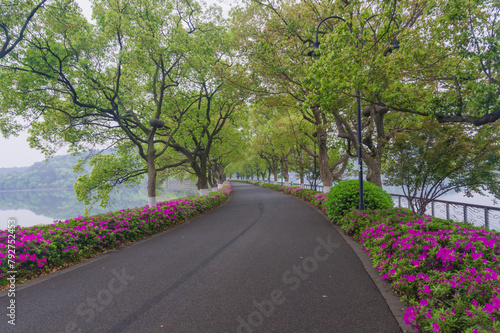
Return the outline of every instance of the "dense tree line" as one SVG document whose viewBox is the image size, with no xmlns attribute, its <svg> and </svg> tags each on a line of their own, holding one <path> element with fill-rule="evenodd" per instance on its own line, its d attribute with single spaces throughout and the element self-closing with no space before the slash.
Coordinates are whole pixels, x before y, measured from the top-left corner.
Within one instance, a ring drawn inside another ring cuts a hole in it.
<svg viewBox="0 0 500 333">
<path fill-rule="evenodd" d="M 0 168 L 0 190 L 14 190 L 39 189 L 72 188 L 79 175 L 73 172 L 73 166 L 78 162 L 78 158 L 70 155 L 56 156 L 47 161 L 37 162 L 31 166 L 22 168 L 10 168 L 4 172 Z"/>
<path fill-rule="evenodd" d="M 0 24 L 5 36 L 18 35 L 16 40 L 3 37 L 4 48 L 10 50 L 0 58 L 0 104 L 2 108 L 0 127 L 5 136 L 16 132 L 26 121 L 31 124 L 31 145 L 50 155 L 62 144 L 69 143 L 72 153 L 105 147 L 114 149 L 80 162 L 77 168 L 88 162 L 92 170 L 78 177 L 75 187 L 78 198 L 86 203 L 103 202 L 118 185 L 133 185 L 147 178 L 149 205 L 155 205 L 157 181 L 173 175 L 193 178 L 203 193 L 225 180 L 225 174 L 238 173 L 276 180 L 279 172 L 288 183 L 289 171 L 297 172 L 302 182 L 310 175 L 315 160 L 326 192 L 337 181 L 345 178 L 356 169 L 355 161 L 359 154 L 367 170 L 366 180 L 382 187 L 382 173 L 391 171 L 390 184 L 414 188 L 417 178 L 410 173 L 443 175 L 433 179 L 439 193 L 464 187 L 473 192 L 487 190 L 500 197 L 499 180 L 495 165 L 500 149 L 495 139 L 499 133 L 500 103 L 499 49 L 500 31 L 498 0 L 346 1 L 245 0 L 224 19 L 221 8 L 187 0 L 126 1 L 93 0 L 94 21 L 88 23 L 72 0 L 48 0 L 7 7 L 10 12 Z M 435 168 L 399 168 L 406 161 L 424 161 L 437 154 L 447 154 Z M 362 111 L 360 140 L 357 131 L 356 98 L 358 90 Z M 445 133 L 444 137 L 429 135 L 427 141 L 418 136 L 425 128 Z M 24 11 L 24 18 L 13 20 L 13 9 Z M 456 185 L 452 189 L 443 187 L 443 177 Z"/>
</svg>

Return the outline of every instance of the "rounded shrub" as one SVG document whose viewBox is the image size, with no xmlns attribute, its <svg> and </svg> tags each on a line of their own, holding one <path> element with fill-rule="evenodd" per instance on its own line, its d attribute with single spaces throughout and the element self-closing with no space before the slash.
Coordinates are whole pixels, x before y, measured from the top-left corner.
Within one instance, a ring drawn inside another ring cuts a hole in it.
<svg viewBox="0 0 500 333">
<path fill-rule="evenodd" d="M 359 180 L 347 180 L 338 183 L 329 191 L 325 205 L 327 215 L 334 221 L 342 218 L 344 214 L 352 208 L 358 208 L 359 204 Z M 364 195 L 365 209 L 373 210 L 374 209 L 383 209 L 392 208 L 394 204 L 390 195 L 383 189 L 371 183 L 364 181 L 363 184 L 364 189 L 363 191 Z"/>
</svg>

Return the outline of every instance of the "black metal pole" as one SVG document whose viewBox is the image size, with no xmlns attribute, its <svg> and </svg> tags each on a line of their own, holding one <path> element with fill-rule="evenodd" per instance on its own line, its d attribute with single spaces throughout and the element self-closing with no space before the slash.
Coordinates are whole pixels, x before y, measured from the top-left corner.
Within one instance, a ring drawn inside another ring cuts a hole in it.
<svg viewBox="0 0 500 333">
<path fill-rule="evenodd" d="M 316 151 L 314 151 L 314 188 L 315 192 L 317 190 L 316 179 L 316 173 L 317 175 L 316 170 Z"/>
<path fill-rule="evenodd" d="M 359 210 L 364 210 L 365 208 L 364 198 L 363 181 L 363 177 L 362 154 L 362 133 L 361 114 L 361 110 L 360 91 L 356 88 L 357 111 L 357 120 L 358 142 L 358 156 L 359 178 Z"/>
</svg>

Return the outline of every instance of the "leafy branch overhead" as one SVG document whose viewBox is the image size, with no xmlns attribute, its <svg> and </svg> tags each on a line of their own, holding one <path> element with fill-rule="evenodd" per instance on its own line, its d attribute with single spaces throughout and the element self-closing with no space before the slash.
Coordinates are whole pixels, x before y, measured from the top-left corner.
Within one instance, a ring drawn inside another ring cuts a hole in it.
<svg viewBox="0 0 500 333">
<path fill-rule="evenodd" d="M 308 177 L 316 179 L 317 168 L 325 190 L 355 171 L 354 162 L 359 156 L 367 170 L 367 181 L 382 187 L 382 175 L 392 171 L 392 161 L 406 148 L 399 143 L 405 138 L 420 141 L 409 134 L 428 126 L 437 129 L 436 123 L 452 124 L 463 133 L 495 137 L 495 127 L 500 117 L 499 37 L 500 3 L 496 0 L 467 0 L 340 2 L 248 0 L 233 8 L 225 19 L 221 8 L 189 0 L 132 0 L 125 2 L 93 0 L 93 21 L 88 23 L 73 0 L 55 0 L 18 2 L 9 0 L 2 3 L 0 77 L 0 128 L 5 136 L 13 135 L 24 126 L 30 127 L 31 145 L 49 156 L 66 143 L 72 152 L 99 150 L 104 155 L 88 160 L 94 168 L 80 177 L 75 187 L 80 200 L 106 203 L 109 192 L 121 184 L 130 185 L 147 176 L 149 203 L 155 206 L 156 184 L 170 175 L 196 180 L 199 189 L 206 191 L 224 180 L 228 172 L 278 179 L 279 172 L 289 182 L 289 171 L 297 172 L 302 182 Z M 356 91 L 360 92 L 361 111 L 360 134 L 358 130 Z M 471 157 L 484 146 L 472 139 L 477 147 L 461 151 Z M 320 45 L 314 52 L 321 57 L 307 57 L 317 36 Z M 486 185 L 495 193 L 496 179 Z M 425 150 L 418 150 L 419 159 L 426 160 Z M 470 176 L 479 180 L 482 176 L 479 171 Z M 443 141 L 455 133 L 445 130 L 446 135 Z M 474 185 L 470 191 L 485 190 Z"/>
</svg>

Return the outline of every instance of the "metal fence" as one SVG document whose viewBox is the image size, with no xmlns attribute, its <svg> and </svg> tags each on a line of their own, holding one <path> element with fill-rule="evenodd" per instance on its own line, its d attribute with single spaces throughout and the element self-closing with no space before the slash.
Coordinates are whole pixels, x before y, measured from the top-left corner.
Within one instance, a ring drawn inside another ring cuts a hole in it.
<svg viewBox="0 0 500 333">
<path fill-rule="evenodd" d="M 425 213 L 438 218 L 449 219 L 459 222 L 466 222 L 481 227 L 486 227 L 487 229 L 500 231 L 500 208 L 490 206 L 486 206 L 455 202 L 440 200 L 433 200 L 427 207 Z M 391 194 L 394 202 L 399 206 L 409 208 L 409 203 L 407 198 L 403 195 Z"/>
</svg>

